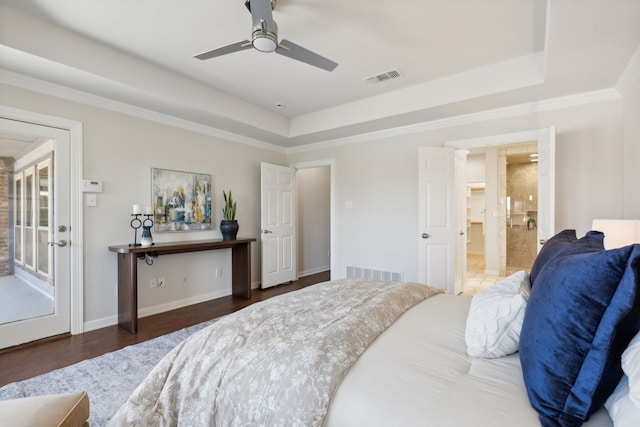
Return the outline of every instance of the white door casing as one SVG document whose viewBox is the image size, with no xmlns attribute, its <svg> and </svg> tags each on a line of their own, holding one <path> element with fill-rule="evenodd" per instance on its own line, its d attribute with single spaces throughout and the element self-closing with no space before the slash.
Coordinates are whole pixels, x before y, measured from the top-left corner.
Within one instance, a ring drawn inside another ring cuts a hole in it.
<svg viewBox="0 0 640 427">
<path fill-rule="evenodd" d="M 330 273 L 331 279 L 334 279 L 335 271 L 334 263 L 336 258 L 335 256 L 336 252 L 334 246 L 335 239 L 334 238 L 335 223 L 334 214 L 334 208 L 335 204 L 334 200 L 335 194 L 335 159 L 321 159 L 323 160 L 318 160 L 294 163 L 289 166 L 293 168 L 297 171 L 308 168 L 328 167 L 330 172 L 330 200 L 329 204 L 330 220 L 329 232 L 330 236 L 330 247 L 329 251 L 330 263 Z M 301 265 L 297 264 L 297 269 L 299 269 Z M 296 198 L 297 200 L 298 195 L 296 192 Z M 300 272 L 295 273 L 300 275 Z"/>
<path fill-rule="evenodd" d="M 467 149 L 514 144 L 530 141 L 538 141 L 538 216 L 537 227 L 538 251 L 546 240 L 555 234 L 555 127 L 552 127 L 498 135 L 446 142 L 445 146 L 457 149 Z"/>
<path fill-rule="evenodd" d="M 467 270 L 467 234 L 469 230 L 467 228 L 467 192 L 466 163 L 467 157 L 466 150 L 456 150 L 454 156 L 454 178 L 455 182 L 454 191 L 455 197 L 456 235 L 454 265 L 455 263 L 454 284 L 453 294 L 457 295 L 465 290 Z"/>
<path fill-rule="evenodd" d="M 454 188 L 455 177 L 454 150 L 450 148 L 432 147 L 424 147 L 419 149 L 419 233 L 417 237 L 419 242 L 419 281 L 433 287 L 444 290 L 449 293 L 454 293 L 455 257 L 456 226 Z"/>
<path fill-rule="evenodd" d="M 71 234 L 71 138 L 69 130 L 56 128 L 9 119 L 4 115 L 0 120 L 0 128 L 5 132 L 16 135 L 34 136 L 46 138 L 52 141 L 51 148 L 44 148 L 48 150 L 54 149 L 53 181 L 49 188 L 55 192 L 51 200 L 51 205 L 53 214 L 50 229 L 49 238 L 51 242 L 66 241 L 65 246 L 54 245 L 53 265 L 51 267 L 54 286 L 54 310 L 53 314 L 0 325 L 0 348 L 2 348 L 72 331 L 71 326 L 72 283 L 73 279 L 71 259 L 73 255 L 70 250 Z M 38 156 L 37 152 L 31 156 Z M 59 226 L 64 226 L 64 230 Z"/>
<path fill-rule="evenodd" d="M 555 223 L 554 219 L 555 211 L 555 126 L 542 131 L 538 139 L 538 196 L 537 229 L 537 248 L 539 252 L 544 242 L 555 234 Z"/>
<path fill-rule="evenodd" d="M 295 178 L 295 169 L 261 162 L 261 236 L 262 258 L 262 288 L 268 288 L 279 284 L 296 280 L 297 240 Z"/>
</svg>

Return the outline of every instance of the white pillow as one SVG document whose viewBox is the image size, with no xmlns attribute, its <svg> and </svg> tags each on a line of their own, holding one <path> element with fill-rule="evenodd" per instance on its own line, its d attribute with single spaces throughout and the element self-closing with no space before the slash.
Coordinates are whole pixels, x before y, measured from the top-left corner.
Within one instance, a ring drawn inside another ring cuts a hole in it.
<svg viewBox="0 0 640 427">
<path fill-rule="evenodd" d="M 470 307 L 466 323 L 465 336 L 468 355 L 473 357 L 494 358 L 502 357 L 513 353 L 518 350 L 519 339 L 530 289 L 529 276 L 525 270 L 516 273 L 474 295 Z"/>
<path fill-rule="evenodd" d="M 610 396 L 605 403 L 605 406 L 615 426 L 616 427 L 637 427 L 640 419 L 640 408 L 631 401 L 628 382 L 628 377 L 624 375 L 615 390 Z"/>
<path fill-rule="evenodd" d="M 621 362 L 624 373 L 628 376 L 629 390 L 629 396 L 632 402 L 640 409 L 640 331 L 632 340 L 622 355 Z"/>
</svg>

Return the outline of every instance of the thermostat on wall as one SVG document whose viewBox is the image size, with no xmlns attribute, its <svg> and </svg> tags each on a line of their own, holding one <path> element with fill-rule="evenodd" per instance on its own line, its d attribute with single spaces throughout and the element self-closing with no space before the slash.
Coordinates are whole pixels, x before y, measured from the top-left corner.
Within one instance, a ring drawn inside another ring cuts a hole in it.
<svg viewBox="0 0 640 427">
<path fill-rule="evenodd" d="M 82 185 L 82 191 L 85 192 L 100 193 L 103 191 L 102 188 L 102 181 L 96 180 L 90 180 L 84 179 Z"/>
</svg>

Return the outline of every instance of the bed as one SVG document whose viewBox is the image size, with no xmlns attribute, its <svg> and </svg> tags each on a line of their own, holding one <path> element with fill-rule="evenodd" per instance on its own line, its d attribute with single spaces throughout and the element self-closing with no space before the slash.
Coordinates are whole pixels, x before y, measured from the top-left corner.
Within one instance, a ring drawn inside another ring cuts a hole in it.
<svg viewBox="0 0 640 427">
<path fill-rule="evenodd" d="M 640 298 L 635 291 L 640 285 L 640 244 L 617 252 L 604 251 L 600 234 L 592 233 L 578 240 L 569 233 L 558 233 L 531 272 L 537 276 L 533 289 L 522 294 L 523 282 L 530 286 L 528 273 L 518 278 L 516 286 L 507 291 L 509 301 L 523 300 L 521 353 L 483 357 L 469 357 L 468 320 L 480 299 L 444 294 L 425 285 L 361 280 L 341 280 L 328 282 L 258 303 L 222 319 L 186 340 L 160 362 L 113 418 L 109 425 L 221 425 L 382 426 L 578 426 L 599 427 L 614 425 L 601 396 L 586 404 L 582 417 L 580 405 L 572 401 L 576 387 L 563 396 L 572 408 L 555 408 L 546 398 L 563 388 L 545 379 L 542 385 L 532 382 L 531 372 L 549 367 L 535 365 L 549 354 L 555 354 L 550 362 L 571 365 L 556 351 L 545 347 L 554 343 L 553 337 L 539 341 L 538 330 L 547 329 L 554 336 L 562 327 L 542 315 L 533 318 L 526 303 L 540 305 L 544 314 L 556 316 L 557 307 L 545 300 L 545 282 L 562 283 L 568 258 L 576 256 L 590 266 L 589 276 L 597 283 L 611 282 L 611 292 L 601 297 L 608 301 L 598 315 L 607 319 L 609 307 L 615 305 L 614 338 L 603 363 L 604 377 L 610 376 L 608 385 L 596 384 L 596 391 L 610 397 L 623 374 L 621 365 L 622 353 L 640 328 Z M 586 365 L 590 379 L 595 371 L 586 352 L 577 373 L 559 373 L 561 382 L 579 381 Z M 625 264 L 615 272 L 593 270 L 599 264 Z M 598 342 L 604 320 L 597 329 L 594 342 Z M 568 319 L 568 329 L 575 329 L 574 319 Z M 640 338 L 637 351 L 633 359 L 640 357 Z M 537 350 L 543 351 L 541 359 L 534 356 Z M 561 341 L 575 345 L 565 335 Z M 584 321 L 585 311 L 581 309 L 578 316 Z M 541 320 L 554 328 L 539 326 Z M 621 393 L 628 399 L 628 388 Z M 562 308 L 572 303 L 561 301 Z M 547 291 L 554 295 L 556 286 Z M 547 394 L 544 387 L 553 387 Z"/>
<path fill-rule="evenodd" d="M 471 298 L 440 294 L 426 300 L 409 311 L 375 341 L 354 365 L 339 387 L 328 412 L 325 425 L 333 426 L 490 426 L 494 427 L 539 426 L 538 413 L 530 406 L 524 386 L 518 354 L 492 359 L 469 357 L 466 352 L 465 337 L 465 325 Z M 613 425 L 604 407 L 594 415 L 585 426 L 600 427 Z"/>
</svg>

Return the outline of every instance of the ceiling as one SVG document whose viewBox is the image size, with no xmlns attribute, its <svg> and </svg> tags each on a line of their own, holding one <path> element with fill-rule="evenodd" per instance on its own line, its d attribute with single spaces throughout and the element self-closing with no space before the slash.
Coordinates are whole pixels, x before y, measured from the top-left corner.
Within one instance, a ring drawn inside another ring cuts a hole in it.
<svg viewBox="0 0 640 427">
<path fill-rule="evenodd" d="M 338 139 L 460 115 L 613 88 L 640 43 L 640 0 L 400 0 L 381 2 L 362 0 L 278 0 L 273 14 L 280 36 L 339 63 L 332 73 L 279 55 L 263 53 L 251 49 L 204 61 L 192 58 L 196 54 L 250 38 L 251 17 L 241 0 L 0 0 L 0 63 L 5 79 L 21 75 L 80 91 L 73 94 L 90 94 L 113 108 L 126 105 L 206 129 L 215 129 L 231 139 L 259 142 L 285 148 Z M 376 84 L 367 83 L 369 77 L 397 69 L 401 77 Z"/>
<path fill-rule="evenodd" d="M 22 135 L 0 131 L 0 157 L 12 158 L 15 159 L 23 156 L 37 147 L 46 140 L 44 140 L 38 137 Z"/>
</svg>

